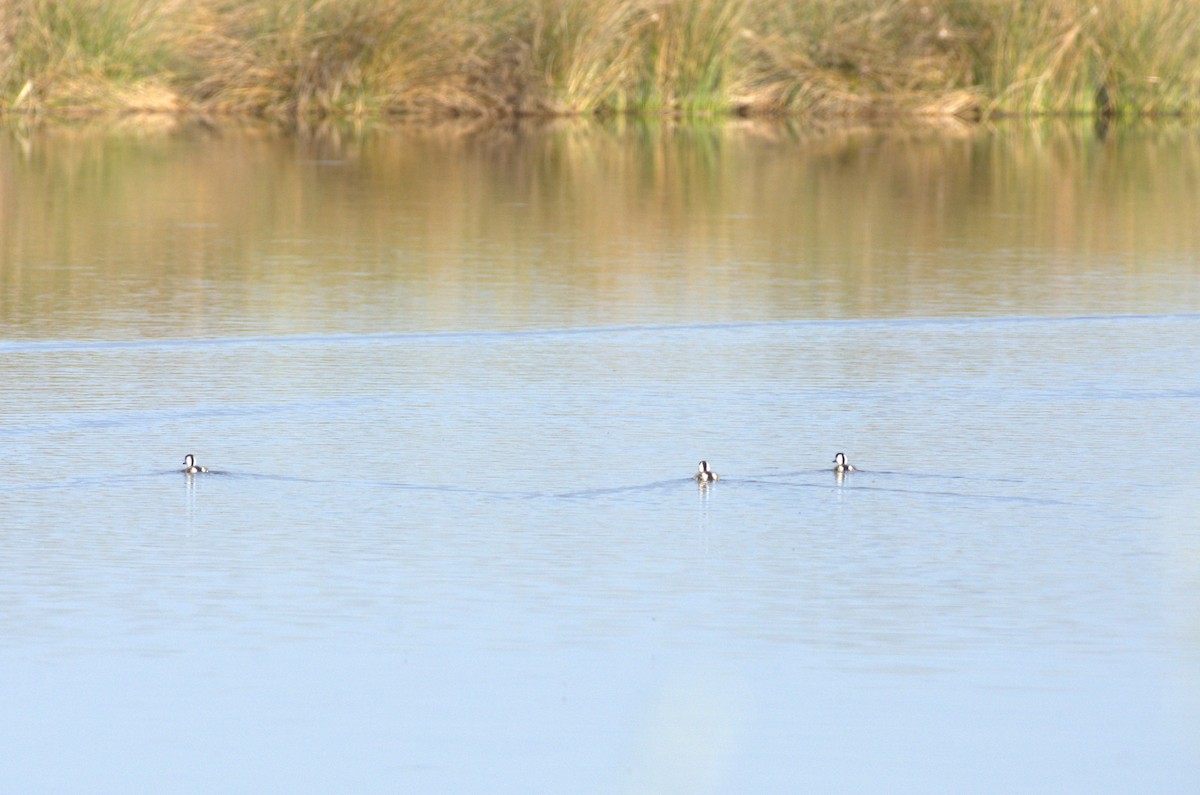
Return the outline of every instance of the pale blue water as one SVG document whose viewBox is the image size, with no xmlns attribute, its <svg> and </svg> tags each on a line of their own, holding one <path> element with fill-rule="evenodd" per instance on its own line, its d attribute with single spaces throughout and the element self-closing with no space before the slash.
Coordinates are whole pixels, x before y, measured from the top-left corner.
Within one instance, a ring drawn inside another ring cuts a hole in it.
<svg viewBox="0 0 1200 795">
<path fill-rule="evenodd" d="M 1200 400 L 1197 265 L 1181 253 L 1139 259 L 1135 271 L 1090 254 L 1052 280 L 1018 269 L 999 277 L 985 255 L 956 266 L 1011 285 L 1018 298 L 979 312 L 985 295 L 892 268 L 832 286 L 804 271 L 753 267 L 726 273 L 737 253 L 693 254 L 687 272 L 651 265 L 674 249 L 644 252 L 643 292 L 597 287 L 590 278 L 624 262 L 563 262 L 481 314 L 471 308 L 511 289 L 511 270 L 540 250 L 535 236 L 467 273 L 384 288 L 355 261 L 315 255 L 283 298 L 255 277 L 133 272 L 129 300 L 82 311 L 64 286 L 25 290 L 62 315 L 58 334 L 10 309 L 0 350 L 0 673 L 4 789 L 15 792 L 412 791 L 465 792 L 1193 792 L 1200 783 Z M 823 311 L 812 301 L 829 290 L 911 292 L 913 312 Z M 413 319 L 396 305 L 424 306 L 455 293 L 465 304 Z M 217 472 L 189 478 L 176 471 L 188 451 Z M 690 477 L 703 457 L 723 478 L 703 490 Z M 861 469 L 840 481 L 827 468 L 840 450 Z M 69 272 L 93 261 L 84 253 L 63 260 Z M 27 274 L 35 265 L 26 254 L 6 266 Z"/>
</svg>

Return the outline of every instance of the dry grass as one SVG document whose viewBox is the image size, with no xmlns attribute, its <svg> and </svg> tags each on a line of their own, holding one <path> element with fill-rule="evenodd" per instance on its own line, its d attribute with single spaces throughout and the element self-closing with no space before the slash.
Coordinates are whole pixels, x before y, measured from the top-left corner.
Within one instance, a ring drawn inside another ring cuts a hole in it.
<svg viewBox="0 0 1200 795">
<path fill-rule="evenodd" d="M 7 107 L 30 111 L 73 112 L 95 107 L 116 107 L 157 111 L 178 109 L 165 65 L 170 56 L 167 35 L 173 17 L 179 14 L 182 3 L 60 2 L 53 0 L 29 0 L 21 3 L 11 2 L 0 5 L 0 79 Z"/>
<path fill-rule="evenodd" d="M 1043 3 L 976 0 L 567 0 L 304 0 L 0 0 L 0 105 L 10 112 L 64 114 L 102 111 L 183 112 L 244 115 L 289 120 L 410 116 L 495 118 L 526 115 L 652 113 L 679 115 L 770 114 L 865 117 L 896 114 L 972 118 L 990 114 L 1094 113 L 1128 115 L 1195 113 L 1200 96 L 1200 5 L 1176 0 L 1049 0 Z"/>
</svg>

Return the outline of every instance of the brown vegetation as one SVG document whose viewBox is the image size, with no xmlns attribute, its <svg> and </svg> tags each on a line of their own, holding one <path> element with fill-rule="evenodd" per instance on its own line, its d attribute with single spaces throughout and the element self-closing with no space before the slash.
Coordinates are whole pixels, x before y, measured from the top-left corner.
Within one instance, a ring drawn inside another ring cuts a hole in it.
<svg viewBox="0 0 1200 795">
<path fill-rule="evenodd" d="M 529 115 L 653 113 L 684 115 L 806 114 L 820 116 L 1048 114 L 1075 113 L 1130 115 L 1194 113 L 1200 100 L 1200 4 L 1169 0 L 1121 0 L 1100 4 L 1071 0 L 1036 3 L 982 0 L 579 0 L 296 0 L 0 0 L 0 106 L 9 113 L 56 115 L 117 111 L 252 115 L 280 120 L 433 116 L 507 117 Z"/>
</svg>

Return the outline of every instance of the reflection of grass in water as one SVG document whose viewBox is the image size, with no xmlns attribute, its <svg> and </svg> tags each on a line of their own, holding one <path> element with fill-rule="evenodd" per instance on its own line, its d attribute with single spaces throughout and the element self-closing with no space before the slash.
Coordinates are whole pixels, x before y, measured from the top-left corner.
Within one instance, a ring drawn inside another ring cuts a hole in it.
<svg viewBox="0 0 1200 795">
<path fill-rule="evenodd" d="M 488 117 L 530 114 L 652 112 L 679 114 L 794 113 L 837 115 L 1087 112 L 1142 114 L 1196 111 L 1200 85 L 1200 4 L 1163 0 L 1123 0 L 1102 4 L 1073 0 L 1015 4 L 1005 0 L 932 0 L 926 3 L 868 0 L 760 0 L 450 0 L 434 4 L 418 0 L 31 0 L 0 6 L 0 63 L 6 64 L 0 86 L 4 106 L 29 112 L 109 109 L 192 110 L 293 118 L 455 114 Z"/>
<path fill-rule="evenodd" d="M 684 126 L 618 119 L 607 125 L 567 120 L 548 125 L 498 126 L 456 138 L 442 125 L 414 125 L 393 133 L 279 141 L 256 130 L 181 136 L 113 133 L 110 125 L 59 125 L 36 139 L 36 157 L 8 156 L 12 167 L 0 187 L 6 233 L 0 237 L 0 321 L 52 338 L 87 337 L 94 318 L 111 317 L 114 308 L 175 318 L 181 334 L 204 336 L 210 311 L 202 290 L 129 290 L 178 278 L 259 286 L 245 297 L 248 308 L 269 300 L 280 331 L 315 330 L 305 284 L 314 277 L 341 285 L 322 298 L 323 312 L 351 314 L 367 288 L 396 296 L 398 315 L 415 318 L 380 330 L 416 328 L 491 328 L 475 295 L 483 283 L 498 315 L 533 318 L 559 289 L 590 296 L 605 307 L 580 325 L 820 317 L 883 318 L 927 316 L 951 307 L 967 316 L 1005 313 L 1058 315 L 1084 305 L 1099 313 L 1186 310 L 1189 295 L 1183 275 L 1200 243 L 1192 201 L 1200 173 L 1200 143 L 1184 123 L 1119 127 L 1102 143 L 1085 122 L 1003 125 L 967 146 L 938 132 L 837 129 L 819 134 L 772 122 Z M 716 317 L 707 314 L 714 301 L 752 308 Z M 398 213 L 397 186 L 412 200 Z M 0 141 L 0 159 L 20 141 Z"/>
</svg>

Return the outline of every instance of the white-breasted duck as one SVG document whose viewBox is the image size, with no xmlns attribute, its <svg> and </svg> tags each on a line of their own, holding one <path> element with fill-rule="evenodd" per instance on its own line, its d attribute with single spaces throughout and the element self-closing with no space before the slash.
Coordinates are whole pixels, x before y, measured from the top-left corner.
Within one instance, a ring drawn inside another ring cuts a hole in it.
<svg viewBox="0 0 1200 795">
<path fill-rule="evenodd" d="M 195 464 L 195 460 L 193 454 L 187 454 L 184 459 L 182 473 L 189 474 L 206 473 L 210 471 L 205 467 L 199 466 Z"/>
</svg>

